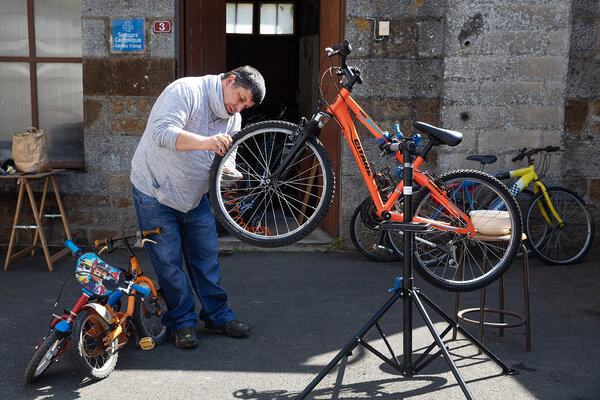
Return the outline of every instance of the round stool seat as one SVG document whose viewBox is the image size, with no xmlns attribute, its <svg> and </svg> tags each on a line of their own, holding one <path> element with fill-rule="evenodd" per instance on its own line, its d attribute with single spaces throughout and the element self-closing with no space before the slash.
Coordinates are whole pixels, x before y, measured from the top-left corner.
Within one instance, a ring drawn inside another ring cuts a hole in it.
<svg viewBox="0 0 600 400">
<path fill-rule="evenodd" d="M 523 325 L 527 322 L 524 316 L 513 311 L 496 309 L 485 308 L 485 313 L 491 313 L 504 315 L 508 315 L 515 318 L 518 321 L 514 322 L 499 322 L 483 321 L 483 325 L 487 327 L 500 328 L 507 328 L 518 327 Z M 470 308 L 468 309 L 464 309 L 458 312 L 457 317 L 458 319 L 463 321 L 474 325 L 478 325 L 482 323 L 480 320 L 476 320 L 465 317 L 465 314 L 474 313 L 480 313 L 482 308 Z"/>
</svg>

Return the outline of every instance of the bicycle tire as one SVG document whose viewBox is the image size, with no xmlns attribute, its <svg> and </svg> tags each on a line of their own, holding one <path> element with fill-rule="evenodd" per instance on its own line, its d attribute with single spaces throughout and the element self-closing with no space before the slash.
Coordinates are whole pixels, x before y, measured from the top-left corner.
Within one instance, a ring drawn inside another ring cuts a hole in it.
<svg viewBox="0 0 600 400">
<path fill-rule="evenodd" d="M 525 231 L 530 249 L 535 256 L 549 265 L 567 265 L 579 262 L 589 251 L 593 243 L 595 228 L 592 216 L 583 199 L 576 193 L 566 188 L 560 187 L 551 187 L 547 189 L 553 205 L 563 223 L 562 228 L 542 201 L 543 192 L 538 192 L 531 200 L 525 215 Z M 542 213 L 542 209 L 551 219 L 550 226 Z"/>
<path fill-rule="evenodd" d="M 134 311 L 132 318 L 140 338 L 151 337 L 156 347 L 168 341 L 170 337 L 170 329 L 162 324 L 160 315 L 167 311 L 167 309 L 165 301 L 159 289 L 157 296 L 147 295 L 143 302 L 136 298 Z M 143 282 L 139 285 L 149 287 Z"/>
<path fill-rule="evenodd" d="M 74 322 L 72 330 L 72 334 L 73 348 L 80 368 L 89 379 L 96 381 L 108 377 L 115 367 L 118 357 L 118 338 L 116 338 L 106 347 L 101 343 L 105 333 L 111 329 L 109 325 L 103 318 L 93 311 L 88 309 L 84 309 L 79 313 Z"/>
<path fill-rule="evenodd" d="M 26 369 L 24 377 L 26 384 L 32 384 L 41 376 L 54 361 L 61 350 L 68 345 L 69 337 L 69 333 L 64 333 L 55 329 L 53 329 L 36 350 Z"/>
<path fill-rule="evenodd" d="M 397 232 L 391 232 L 385 236 L 384 248 L 378 248 L 374 247 L 377 243 L 379 232 L 378 226 L 382 219 L 375 214 L 370 210 L 375 208 L 371 198 L 367 197 L 355 210 L 351 218 L 349 230 L 351 240 L 356 249 L 369 260 L 377 262 L 382 262 L 401 261 L 402 257 L 394 252 L 389 242 L 391 235 L 397 235 L 401 237 L 395 238 L 396 242 L 402 243 L 401 235 Z M 404 248 L 400 244 L 399 249 Z"/>
<path fill-rule="evenodd" d="M 276 247 L 288 245 L 296 242 L 312 232 L 322 220 L 332 203 L 335 181 L 333 166 L 325 148 L 316 137 L 309 138 L 295 162 L 290 167 L 286 175 L 277 180 L 270 180 L 270 175 L 291 148 L 296 137 L 297 125 L 282 121 L 265 121 L 247 126 L 233 136 L 233 143 L 224 156 L 216 156 L 210 172 L 210 203 L 217 220 L 233 235 L 244 242 L 261 247 Z M 235 169 L 242 174 L 242 178 L 233 182 L 229 181 L 222 173 L 224 167 L 231 167 L 235 159 Z"/>
<path fill-rule="evenodd" d="M 469 170 L 458 170 L 444 174 L 440 178 L 450 191 L 449 196 L 457 206 L 467 215 L 474 210 L 493 210 L 501 201 L 508 213 L 510 225 L 510 234 L 503 236 L 508 240 L 500 241 L 480 240 L 485 237 L 478 234 L 471 238 L 454 232 L 430 228 L 425 232 L 415 233 L 415 269 L 424 280 L 437 287 L 452 292 L 463 292 L 477 290 L 495 281 L 509 268 L 519 249 L 522 238 L 522 221 L 520 209 L 514 197 L 505 185 L 491 175 L 479 171 Z M 446 222 L 453 226 L 465 226 L 463 220 L 455 218 L 444 212 L 443 208 L 431 195 L 429 189 L 423 187 L 415 202 L 415 215 Z M 460 187 L 470 188 L 466 191 Z M 503 247 L 498 245 L 503 242 Z"/>
</svg>

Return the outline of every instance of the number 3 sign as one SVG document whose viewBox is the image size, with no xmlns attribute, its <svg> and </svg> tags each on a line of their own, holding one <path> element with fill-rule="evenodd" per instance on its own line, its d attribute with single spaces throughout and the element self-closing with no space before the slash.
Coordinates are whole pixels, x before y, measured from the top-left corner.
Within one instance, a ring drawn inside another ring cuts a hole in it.
<svg viewBox="0 0 600 400">
<path fill-rule="evenodd" d="M 164 21 L 155 21 L 153 25 L 153 32 L 156 33 L 170 33 L 171 31 L 171 22 L 166 20 L 162 20 Z"/>
</svg>

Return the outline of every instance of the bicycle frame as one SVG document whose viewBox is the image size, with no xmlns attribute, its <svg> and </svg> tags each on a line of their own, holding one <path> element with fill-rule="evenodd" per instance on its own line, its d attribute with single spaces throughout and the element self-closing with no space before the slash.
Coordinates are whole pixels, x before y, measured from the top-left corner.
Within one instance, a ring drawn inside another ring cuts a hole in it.
<svg viewBox="0 0 600 400">
<path fill-rule="evenodd" d="M 544 184 L 540 181 L 535 169 L 535 165 L 531 163 L 528 167 L 494 175 L 499 179 L 506 179 L 514 177 L 519 177 L 521 178 L 510 187 L 510 192 L 515 196 L 528 186 L 533 182 L 534 186 L 533 189 L 535 195 L 540 191 L 542 192 L 547 207 L 552 215 L 557 221 L 561 228 L 564 224 L 554 207 Z M 538 201 L 538 206 L 543 216 L 548 224 L 551 225 L 551 219 L 540 198 Z"/>
<path fill-rule="evenodd" d="M 390 212 L 391 220 L 400 222 L 404 220 L 402 213 L 393 211 L 392 208 L 404 190 L 404 183 L 402 179 L 384 204 L 379 192 L 375 179 L 375 175 L 370 166 L 350 114 L 349 109 L 361 123 L 378 139 L 387 140 L 380 129 L 376 124 L 352 98 L 348 89 L 342 88 L 334 104 L 329 107 L 327 112 L 334 117 L 340 126 L 345 137 L 351 149 L 362 176 L 366 184 L 371 197 L 375 204 L 379 217 L 384 212 Z M 462 219 L 468 224 L 466 228 L 453 227 L 446 223 L 414 216 L 413 221 L 417 222 L 428 223 L 437 229 L 451 231 L 471 237 L 475 236 L 475 230 L 470 218 L 454 205 L 445 192 L 432 183 L 430 179 L 418 169 L 424 161 L 425 151 L 417 156 L 412 165 L 414 172 L 413 180 L 419 185 L 430 190 L 434 199 L 444 206 L 453 217 Z M 398 150 L 393 156 L 398 162 L 403 163 L 402 156 Z"/>
</svg>

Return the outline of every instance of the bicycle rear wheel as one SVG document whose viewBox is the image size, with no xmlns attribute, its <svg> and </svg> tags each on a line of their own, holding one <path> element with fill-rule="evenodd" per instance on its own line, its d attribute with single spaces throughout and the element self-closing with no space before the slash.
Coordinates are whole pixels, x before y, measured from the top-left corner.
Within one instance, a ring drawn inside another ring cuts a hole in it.
<svg viewBox="0 0 600 400">
<path fill-rule="evenodd" d="M 472 237 L 450 231 L 431 228 L 424 232 L 415 233 L 416 270 L 426 281 L 439 288 L 450 291 L 461 292 L 479 289 L 491 283 L 503 274 L 515 258 L 522 239 L 522 225 L 521 212 L 515 199 L 501 182 L 492 176 L 479 171 L 467 170 L 458 170 L 440 176 L 447 189 L 448 196 L 462 212 L 475 219 L 475 210 L 483 210 L 493 218 L 506 217 L 507 224 L 499 236 L 489 236 L 490 227 L 482 224 L 476 227 L 476 235 Z M 415 216 L 446 223 L 453 227 L 466 227 L 465 221 L 455 217 L 436 200 L 427 188 L 422 188 L 415 202 Z"/>
<path fill-rule="evenodd" d="M 379 225 L 382 220 L 376 213 L 375 205 L 369 196 L 355 209 L 350 222 L 350 237 L 356 249 L 367 258 L 372 261 L 381 262 L 398 261 L 403 259 L 393 251 L 389 242 L 391 234 L 398 249 L 403 249 L 402 232 L 389 231 L 384 238 L 383 243 L 378 243 L 379 235 Z"/>
<path fill-rule="evenodd" d="M 547 189 L 552 205 L 563 223 L 558 222 L 550 210 L 542 192 L 537 193 L 531 200 L 525 214 L 525 230 L 531 250 L 536 256 L 547 264 L 556 265 L 563 265 L 577 263 L 588 253 L 593 242 L 595 230 L 593 219 L 584 201 L 580 196 L 568 189 L 560 187 L 551 187 Z"/>
<path fill-rule="evenodd" d="M 248 126 L 233 136 L 233 144 L 223 157 L 216 156 L 211 171 L 210 203 L 216 218 L 229 232 L 241 240 L 250 244 L 263 247 L 278 247 L 296 242 L 314 230 L 324 217 L 332 202 L 334 190 L 334 175 L 332 163 L 323 145 L 314 137 L 309 138 L 304 146 L 299 151 L 286 172 L 277 179 L 272 179 L 272 174 L 291 150 L 297 137 L 296 133 L 298 126 L 287 122 L 279 121 L 266 121 Z M 231 179 L 232 175 L 242 176 L 238 180 Z M 238 174 L 230 173 L 234 167 Z"/>
<path fill-rule="evenodd" d="M 162 295 L 159 290 L 157 296 L 148 295 L 143 301 L 136 299 L 134 312 L 132 317 L 140 338 L 148 337 L 152 338 L 156 346 L 163 344 L 170 338 L 170 329 L 164 326 L 161 321 L 161 315 L 167 311 L 166 303 Z M 148 283 L 142 282 L 140 286 L 148 287 Z"/>
</svg>

